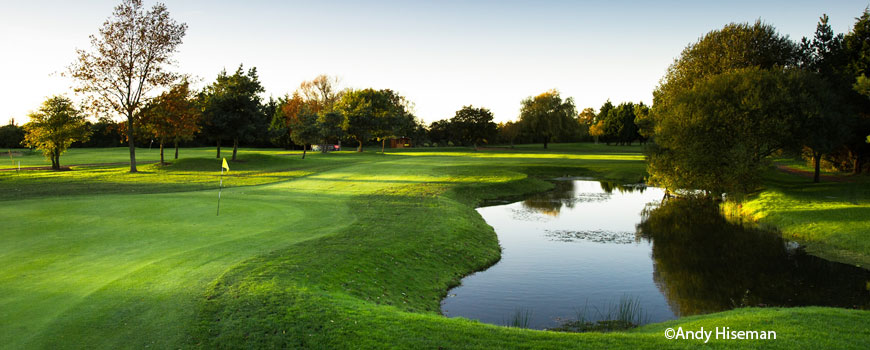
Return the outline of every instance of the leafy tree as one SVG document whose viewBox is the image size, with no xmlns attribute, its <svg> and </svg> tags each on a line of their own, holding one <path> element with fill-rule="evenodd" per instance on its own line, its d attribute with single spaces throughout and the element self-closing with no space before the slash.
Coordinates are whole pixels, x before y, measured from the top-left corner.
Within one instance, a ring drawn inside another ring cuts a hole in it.
<svg viewBox="0 0 870 350">
<path fill-rule="evenodd" d="M 577 114 L 575 106 L 572 98 L 568 98 L 563 101 L 557 90 L 551 90 L 536 96 L 527 98 L 523 100 L 520 114 L 520 122 L 523 126 L 524 130 L 533 137 L 543 140 L 545 150 L 548 146 L 548 143 L 555 138 L 562 136 L 571 134 L 576 128 L 576 122 L 574 118 Z"/>
<path fill-rule="evenodd" d="M 340 79 L 337 77 L 332 77 L 322 74 L 309 81 L 305 81 L 300 84 L 299 90 L 306 101 L 315 113 L 328 112 L 333 111 L 335 105 L 344 93 L 339 89 Z"/>
<path fill-rule="evenodd" d="M 16 124 L 14 119 L 10 119 L 9 123 L 7 125 L 0 127 L 0 147 L 5 148 L 16 148 L 21 146 L 24 140 L 26 132 L 23 127 Z"/>
<path fill-rule="evenodd" d="M 595 125 L 597 116 L 593 108 L 588 107 L 582 110 L 578 115 L 577 120 L 583 134 L 588 135 L 595 137 L 595 141 L 597 144 L 597 137 L 590 134 L 590 128 Z"/>
<path fill-rule="evenodd" d="M 608 138 L 608 131 L 607 133 L 608 126 L 606 121 L 611 110 L 615 108 L 611 101 L 608 99 L 601 107 L 596 117 L 596 127 L 593 136 L 597 136 L 596 143 L 598 139 L 603 139 L 608 145 L 611 141 L 612 136 Z"/>
<path fill-rule="evenodd" d="M 41 150 L 46 157 L 50 159 L 54 170 L 60 170 L 59 156 L 75 141 L 85 141 L 89 136 L 90 131 L 87 126 L 85 116 L 73 106 L 72 101 L 62 96 L 54 96 L 44 102 L 38 111 L 30 114 L 30 122 L 23 126 L 26 131 L 25 144 Z"/>
<path fill-rule="evenodd" d="M 647 149 L 650 181 L 670 190 L 685 189 L 702 189 L 714 194 L 745 192 L 755 187 L 765 156 L 788 141 L 793 141 L 794 125 L 790 123 L 804 112 L 793 108 L 805 102 L 794 101 L 787 94 L 792 91 L 790 81 L 797 79 L 782 71 L 783 67 L 796 66 L 799 56 L 798 47 L 786 37 L 779 35 L 773 27 L 759 21 L 752 24 L 730 24 L 719 30 L 711 31 L 682 51 L 680 57 L 669 67 L 664 78 L 653 94 L 652 122 L 655 129 L 655 144 Z M 704 85 L 696 89 L 697 84 Z"/>
<path fill-rule="evenodd" d="M 303 152 L 302 159 L 305 159 L 307 145 L 316 143 L 322 139 L 321 128 L 318 121 L 318 115 L 311 110 L 307 105 L 298 114 L 298 115 L 290 125 L 291 132 L 290 136 L 294 143 L 303 145 Z"/>
<path fill-rule="evenodd" d="M 336 110 L 345 116 L 343 128 L 346 134 L 358 142 L 357 152 L 362 152 L 363 143 L 373 138 L 377 138 L 382 144 L 382 152 L 385 147 L 385 142 L 387 138 L 398 136 L 413 128 L 416 119 L 410 111 L 409 102 L 403 97 L 389 89 L 375 90 L 371 88 L 347 91 L 336 105 Z"/>
<path fill-rule="evenodd" d="M 261 99 L 259 95 L 264 89 L 258 79 L 256 68 L 252 68 L 245 72 L 241 64 L 233 75 L 228 75 L 225 70 L 219 74 L 215 82 L 208 86 L 201 95 L 203 116 L 205 120 L 205 130 L 217 143 L 217 158 L 220 158 L 220 151 L 221 141 L 225 139 L 233 139 L 233 149 L 232 160 L 236 160 L 239 139 L 250 139 L 257 126 L 258 120 L 263 118 L 261 108 Z"/>
<path fill-rule="evenodd" d="M 451 136 L 450 123 L 448 119 L 436 121 L 431 123 L 428 129 L 429 135 L 430 140 L 434 142 L 446 144 L 450 140 Z"/>
<path fill-rule="evenodd" d="M 514 142 L 520 133 L 520 126 L 517 122 L 510 121 L 503 123 L 499 123 L 497 127 L 500 138 L 504 141 L 508 142 L 513 149 L 514 147 Z"/>
<path fill-rule="evenodd" d="M 760 175 L 766 166 L 766 157 L 793 142 L 802 129 L 808 125 L 807 121 L 823 113 L 829 108 L 826 87 L 816 75 L 802 71 L 765 70 L 758 68 L 746 68 L 712 76 L 695 83 L 693 87 L 673 97 L 667 114 L 662 114 L 656 122 L 656 142 L 647 152 L 650 182 L 672 191 L 684 189 L 698 189 L 712 195 L 728 194 L 738 196 L 753 190 L 760 182 Z"/>
<path fill-rule="evenodd" d="M 175 159 L 178 159 L 178 146 L 180 141 L 192 139 L 195 133 L 199 131 L 199 121 L 201 114 L 190 90 L 188 80 L 184 80 L 180 83 L 175 85 L 169 90 L 151 101 L 142 111 L 141 123 L 144 130 L 149 133 L 158 140 L 160 149 L 160 165 L 164 164 L 164 143 L 173 142 L 175 149 Z"/>
<path fill-rule="evenodd" d="M 278 100 L 278 106 L 272 120 L 270 128 L 273 130 L 281 130 L 286 132 L 288 139 L 293 139 L 289 136 L 292 132 L 292 125 L 297 123 L 301 113 L 305 107 L 305 102 L 299 92 L 295 91 L 292 96 L 286 96 Z"/>
<path fill-rule="evenodd" d="M 455 129 L 460 131 L 459 138 L 463 142 L 473 144 L 476 150 L 479 142 L 489 142 L 496 134 L 497 130 L 497 126 L 493 121 L 493 115 L 490 110 L 482 107 L 478 109 L 470 105 L 464 107 L 456 112 L 454 117 L 449 121 Z"/>
<path fill-rule="evenodd" d="M 181 43 L 187 28 L 186 24 L 177 22 L 171 18 L 165 5 L 158 3 L 146 12 L 141 0 L 122 0 L 121 4 L 116 6 L 111 17 L 104 23 L 97 36 L 90 35 L 91 51 L 77 50 L 78 59 L 68 69 L 70 75 L 80 83 L 74 91 L 86 94 L 96 111 L 113 111 L 125 116 L 128 125 L 127 134 L 130 157 L 130 172 L 137 172 L 134 143 L 136 122 L 135 118 L 152 90 L 169 84 L 177 79 L 177 74 L 167 71 L 165 67 L 173 63 L 171 57 Z"/>
<path fill-rule="evenodd" d="M 645 142 L 653 136 L 654 132 L 654 122 L 650 114 L 650 108 L 642 103 L 636 104 L 634 110 L 635 118 L 634 122 L 637 127 L 637 132 L 640 138 L 640 142 Z"/>
<path fill-rule="evenodd" d="M 326 145 L 330 144 L 335 141 L 340 140 L 340 138 L 344 136 L 344 132 L 342 128 L 342 124 L 344 121 L 344 116 L 340 113 L 333 111 L 328 112 L 321 112 L 317 117 L 318 128 L 320 137 L 323 143 L 324 147 L 322 147 L 323 152 L 326 152 Z"/>
</svg>

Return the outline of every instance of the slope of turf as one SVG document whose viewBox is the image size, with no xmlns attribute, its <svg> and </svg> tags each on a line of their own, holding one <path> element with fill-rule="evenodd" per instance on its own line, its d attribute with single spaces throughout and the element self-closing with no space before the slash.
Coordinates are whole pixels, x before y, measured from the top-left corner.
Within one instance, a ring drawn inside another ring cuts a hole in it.
<svg viewBox="0 0 870 350">
<path fill-rule="evenodd" d="M 490 265 L 500 257 L 496 236 L 473 209 L 479 199 L 544 190 L 551 185 L 528 175 L 553 176 L 597 176 L 632 182 L 642 178 L 644 168 L 639 149 L 560 145 L 553 151 L 526 149 L 481 152 L 434 149 L 385 154 L 316 154 L 306 161 L 257 151 L 243 152 L 233 171 L 276 172 L 268 181 L 232 179 L 244 185 L 225 189 L 220 217 L 215 217 L 215 190 L 198 190 L 195 184 L 214 182 L 213 154 L 150 173 L 130 176 L 118 166 L 113 187 L 100 185 L 105 180 L 92 174 L 105 168 L 73 169 L 62 186 L 44 179 L 55 175 L 34 173 L 31 179 L 0 178 L 0 193 L 29 186 L 68 189 L 63 197 L 32 189 L 0 203 L 0 222 L 5 222 L 0 242 L 0 348 L 198 348 L 281 347 L 350 348 L 482 348 L 647 347 L 691 347 L 699 343 L 665 340 L 662 325 L 650 325 L 629 333 L 569 334 L 505 328 L 439 316 L 439 300 L 463 275 Z M 785 337 L 776 341 L 714 342 L 712 347 L 857 347 L 868 342 L 868 312 L 817 308 L 796 309 L 746 309 L 672 321 L 668 326 L 701 327 L 729 326 L 749 330 L 775 330 Z M 125 186 L 131 184 L 142 190 L 132 195 Z"/>
<path fill-rule="evenodd" d="M 807 246 L 809 252 L 826 258 L 856 265 L 866 268 L 870 267 L 870 178 L 863 176 L 844 177 L 841 182 L 827 181 L 813 184 L 810 178 L 771 169 L 765 176 L 765 188 L 745 201 L 740 209 L 742 215 L 780 232 L 786 238 L 797 241 Z"/>
</svg>

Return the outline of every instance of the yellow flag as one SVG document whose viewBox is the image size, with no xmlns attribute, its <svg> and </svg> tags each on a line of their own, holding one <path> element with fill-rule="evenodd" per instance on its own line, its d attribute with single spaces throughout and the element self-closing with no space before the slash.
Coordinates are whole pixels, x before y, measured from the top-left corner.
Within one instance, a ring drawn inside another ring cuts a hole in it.
<svg viewBox="0 0 870 350">
<path fill-rule="evenodd" d="M 227 173 L 230 169 L 227 162 L 225 158 L 223 158 L 222 168 L 227 170 Z"/>
</svg>

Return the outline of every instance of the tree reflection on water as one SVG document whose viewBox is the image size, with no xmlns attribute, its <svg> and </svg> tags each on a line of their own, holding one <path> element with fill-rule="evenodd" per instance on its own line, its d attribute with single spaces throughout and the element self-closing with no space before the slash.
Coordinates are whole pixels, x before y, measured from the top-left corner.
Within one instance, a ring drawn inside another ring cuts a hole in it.
<svg viewBox="0 0 870 350">
<path fill-rule="evenodd" d="M 775 234 L 729 222 L 722 216 L 716 203 L 678 199 L 666 201 L 657 207 L 645 210 L 641 223 L 637 225 L 637 236 L 652 242 L 652 256 L 654 263 L 654 280 L 675 313 L 682 316 L 715 312 L 743 306 L 803 306 L 814 305 L 869 309 L 870 305 L 870 293 L 868 287 L 870 272 L 853 266 L 832 262 L 809 255 L 795 244 L 785 241 Z"/>
</svg>

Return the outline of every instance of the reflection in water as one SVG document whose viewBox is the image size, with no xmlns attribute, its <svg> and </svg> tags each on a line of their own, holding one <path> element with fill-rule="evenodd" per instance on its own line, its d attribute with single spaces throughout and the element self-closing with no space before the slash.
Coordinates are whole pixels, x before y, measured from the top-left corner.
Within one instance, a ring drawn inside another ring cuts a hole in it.
<svg viewBox="0 0 870 350">
<path fill-rule="evenodd" d="M 867 286 L 870 276 L 866 270 L 821 259 L 807 254 L 795 244 L 787 242 L 774 234 L 728 222 L 721 214 L 716 203 L 703 203 L 687 200 L 670 200 L 657 208 L 645 211 L 642 222 L 637 226 L 638 235 L 652 242 L 652 254 L 655 270 L 654 279 L 676 314 L 681 316 L 721 311 L 742 306 L 802 306 L 813 305 L 868 309 L 870 302 Z"/>
<path fill-rule="evenodd" d="M 442 302 L 442 313 L 448 317 L 461 316 L 496 324 L 502 323 L 521 309 L 530 311 L 525 317 L 532 328 L 551 328 L 578 317 L 578 310 L 605 310 L 621 297 L 634 299 L 651 323 L 683 316 L 720 311 L 742 306 L 786 306 L 813 305 L 870 308 L 870 295 L 867 290 L 870 271 L 827 261 L 805 254 L 803 250 L 773 234 L 728 223 L 720 214 L 717 205 L 678 200 L 661 203 L 664 192 L 658 188 L 589 181 L 560 181 L 553 191 L 529 197 L 522 202 L 478 208 L 480 214 L 495 230 L 503 249 L 501 261 L 488 269 L 466 277 Z M 589 321 L 599 321 L 602 315 L 586 313 L 582 317 Z"/>
<path fill-rule="evenodd" d="M 574 188 L 574 181 L 561 181 L 555 183 L 555 187 L 553 190 L 539 194 L 532 195 L 527 199 L 523 201 L 523 207 L 533 211 L 551 216 L 558 216 L 563 206 L 567 206 L 569 208 L 573 208 L 575 203 Z"/>
</svg>

